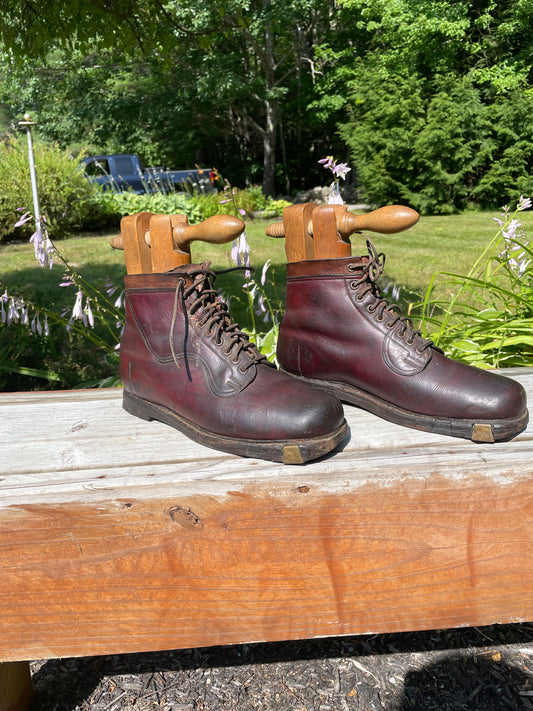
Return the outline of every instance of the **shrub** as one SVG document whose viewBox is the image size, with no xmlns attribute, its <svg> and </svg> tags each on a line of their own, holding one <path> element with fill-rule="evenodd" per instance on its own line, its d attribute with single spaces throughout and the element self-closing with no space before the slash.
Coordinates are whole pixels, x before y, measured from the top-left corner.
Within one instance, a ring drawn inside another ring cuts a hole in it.
<svg viewBox="0 0 533 711">
<path fill-rule="evenodd" d="M 519 212 L 531 207 L 531 199 L 521 197 L 514 214 L 506 208 L 501 220 L 495 217 L 499 230 L 480 255 L 466 276 L 441 271 L 433 275 L 422 305 L 422 331 L 450 356 L 479 367 L 517 367 L 533 365 L 533 250 L 519 219 Z M 437 294 L 444 284 L 453 289 L 451 299 L 443 299 Z"/>
<path fill-rule="evenodd" d="M 453 74 L 437 75 L 430 81 L 413 75 L 385 74 L 361 66 L 361 72 L 348 89 L 350 112 L 348 121 L 340 127 L 340 133 L 350 148 L 362 198 L 369 204 L 382 205 L 397 202 L 410 205 L 422 214 L 444 214 L 458 212 L 472 207 L 492 209 L 533 191 L 533 127 L 530 118 L 533 107 L 533 90 L 519 90 L 500 96 L 493 96 L 469 76 L 465 77 Z"/>
<path fill-rule="evenodd" d="M 201 221 L 203 217 L 199 208 L 186 194 L 174 192 L 167 193 L 159 192 L 148 194 L 137 194 L 133 192 L 115 192 L 108 191 L 100 193 L 98 198 L 102 212 L 107 215 L 113 215 L 117 218 L 141 212 L 150 212 L 160 214 L 185 214 L 191 224 Z"/>
<path fill-rule="evenodd" d="M 56 144 L 46 144 L 36 139 L 34 146 L 35 161 L 41 213 L 46 216 L 50 230 L 56 238 L 64 236 L 76 229 L 85 226 L 89 220 L 95 225 L 101 217 L 96 187 L 85 178 L 79 159 L 72 158 L 68 151 L 60 149 Z M 33 204 L 26 139 L 21 136 L 10 135 L 0 143 L 0 240 L 11 235 L 24 236 L 29 237 L 34 229 L 32 222 L 15 230 L 14 225 L 20 216 L 19 208 L 32 209 Z"/>
<path fill-rule="evenodd" d="M 281 215 L 285 206 L 292 204 L 284 200 L 275 200 L 264 196 L 260 187 L 243 190 L 232 189 L 230 197 L 227 191 L 210 193 L 156 192 L 149 194 L 137 194 L 133 192 L 100 192 L 97 198 L 100 204 L 100 214 L 113 215 L 117 218 L 140 212 L 151 212 L 161 214 L 182 214 L 186 215 L 190 224 L 195 224 L 216 214 L 235 214 L 239 212 L 243 215 L 251 215 L 257 211 L 263 211 L 265 217 L 271 218 Z"/>
</svg>

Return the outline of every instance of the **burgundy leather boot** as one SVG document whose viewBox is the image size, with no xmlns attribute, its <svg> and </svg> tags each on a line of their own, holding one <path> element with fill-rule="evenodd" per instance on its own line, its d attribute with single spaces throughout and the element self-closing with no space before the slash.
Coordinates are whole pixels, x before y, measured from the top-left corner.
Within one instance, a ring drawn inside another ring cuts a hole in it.
<svg viewBox="0 0 533 711">
<path fill-rule="evenodd" d="M 206 265 L 187 265 L 166 273 L 126 276 L 126 318 L 120 353 L 120 373 L 123 386 L 123 407 L 129 412 L 144 419 L 161 421 L 179 430 L 192 439 L 209 447 L 239 455 L 297 464 L 322 456 L 336 447 L 348 434 L 342 406 L 337 399 L 279 371 L 266 360 L 232 321 L 226 307 L 213 289 L 214 275 Z"/>
<path fill-rule="evenodd" d="M 521 385 L 511 379 L 451 360 L 429 340 L 424 339 L 413 327 L 412 323 L 382 297 L 376 282 L 383 268 L 383 260 L 368 240 L 369 256 L 295 262 L 287 264 L 288 276 L 286 311 L 280 327 L 277 354 L 281 368 L 296 375 L 347 402 L 356 405 L 393 422 L 413 428 L 485 442 L 509 439 L 524 429 L 528 421 L 525 392 Z"/>
</svg>

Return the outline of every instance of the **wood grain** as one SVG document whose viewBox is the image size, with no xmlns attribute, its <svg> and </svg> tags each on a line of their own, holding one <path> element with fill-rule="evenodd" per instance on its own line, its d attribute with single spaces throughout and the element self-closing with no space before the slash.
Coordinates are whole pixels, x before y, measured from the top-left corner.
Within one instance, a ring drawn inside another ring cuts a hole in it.
<svg viewBox="0 0 533 711">
<path fill-rule="evenodd" d="M 315 259 L 334 259 L 347 257 L 351 256 L 351 245 L 348 236 L 344 236 L 340 234 L 337 228 L 337 213 L 341 212 L 346 213 L 344 206 L 336 205 L 324 205 L 316 208 L 313 213 L 312 220 L 312 227 Z"/>
<path fill-rule="evenodd" d="M 313 241 L 308 229 L 313 211 L 316 207 L 316 203 L 306 203 L 287 206 L 283 211 L 283 221 L 282 225 L 285 238 L 285 249 L 287 262 L 303 261 L 314 258 L 314 252 Z"/>
<path fill-rule="evenodd" d="M 149 225 L 151 260 L 151 269 L 153 273 L 163 273 L 169 271 L 186 264 L 189 264 L 191 260 L 190 251 L 180 252 L 175 251 L 173 236 L 173 227 L 172 216 L 177 220 L 183 217 L 182 221 L 186 221 L 186 217 L 181 215 L 171 216 L 164 214 L 158 214 L 151 217 Z"/>
<path fill-rule="evenodd" d="M 154 214 L 150 212 L 144 212 L 133 215 L 129 215 L 121 219 L 121 230 L 126 268 L 128 274 L 152 273 L 151 253 L 150 247 L 146 244 L 144 237 L 146 232 L 149 228 L 150 219 Z"/>
<path fill-rule="evenodd" d="M 141 422 L 120 409 L 120 390 L 52 393 L 20 393 L 0 395 L 3 453 L 0 481 L 0 564 L 3 583 L 0 590 L 0 660 L 12 660 L 156 650 L 206 645 L 491 624 L 533 619 L 533 493 L 531 489 L 533 439 L 531 427 L 511 443 L 481 444 L 400 428 L 354 408 L 345 408 L 352 435 L 341 452 L 298 468 L 236 457 L 202 447 L 162 424 Z M 533 395 L 533 370 L 517 370 L 512 373 Z"/>
</svg>

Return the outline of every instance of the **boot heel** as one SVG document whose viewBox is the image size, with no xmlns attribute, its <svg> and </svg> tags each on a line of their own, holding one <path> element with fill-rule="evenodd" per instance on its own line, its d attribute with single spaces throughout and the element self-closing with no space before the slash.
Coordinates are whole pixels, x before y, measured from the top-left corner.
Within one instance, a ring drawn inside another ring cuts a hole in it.
<svg viewBox="0 0 533 711">
<path fill-rule="evenodd" d="M 122 403 L 123 409 L 141 419 L 148 421 L 152 421 L 155 419 L 150 412 L 151 409 L 149 404 L 124 390 Z"/>
</svg>

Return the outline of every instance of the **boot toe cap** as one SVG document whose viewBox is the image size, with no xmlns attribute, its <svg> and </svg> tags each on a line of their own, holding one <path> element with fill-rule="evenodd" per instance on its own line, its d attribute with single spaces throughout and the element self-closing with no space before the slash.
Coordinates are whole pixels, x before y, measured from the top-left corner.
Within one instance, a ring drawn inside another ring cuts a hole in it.
<svg viewBox="0 0 533 711">
<path fill-rule="evenodd" d="M 265 439 L 273 439 L 294 440 L 321 437 L 339 429 L 344 424 L 344 413 L 342 405 L 336 397 L 310 385 L 301 382 L 292 376 L 279 371 L 272 371 L 275 378 L 272 383 L 262 382 L 255 383 L 259 390 L 260 405 L 249 409 L 248 414 L 253 417 L 254 422 L 249 423 L 254 431 L 254 436 L 260 436 Z"/>
</svg>

